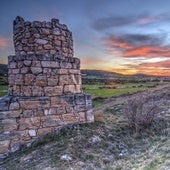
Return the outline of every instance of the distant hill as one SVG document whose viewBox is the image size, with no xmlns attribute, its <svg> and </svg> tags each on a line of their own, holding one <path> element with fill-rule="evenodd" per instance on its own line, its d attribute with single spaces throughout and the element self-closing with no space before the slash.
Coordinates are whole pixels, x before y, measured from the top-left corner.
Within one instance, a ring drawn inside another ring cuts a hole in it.
<svg viewBox="0 0 170 170">
<path fill-rule="evenodd" d="M 81 70 L 82 76 L 88 78 L 100 78 L 101 79 L 102 78 L 107 79 L 105 78 L 110 79 L 108 78 L 112 79 L 113 78 L 124 77 L 124 75 L 118 73 L 105 71 L 99 70 Z"/>
<path fill-rule="evenodd" d="M 7 75 L 8 69 L 6 64 L 0 64 L 0 74 Z"/>
<path fill-rule="evenodd" d="M 0 85 L 7 85 L 7 78 L 8 70 L 7 65 L 3 64 L 0 64 Z"/>
</svg>

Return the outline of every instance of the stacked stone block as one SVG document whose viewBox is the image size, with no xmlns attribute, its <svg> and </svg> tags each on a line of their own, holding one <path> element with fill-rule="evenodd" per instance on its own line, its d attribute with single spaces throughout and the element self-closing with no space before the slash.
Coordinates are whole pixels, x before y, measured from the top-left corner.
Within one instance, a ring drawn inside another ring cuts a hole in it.
<svg viewBox="0 0 170 170">
<path fill-rule="evenodd" d="M 78 58 L 73 57 L 72 40 L 71 34 L 66 27 L 66 26 L 59 24 L 58 20 L 52 18 L 52 22 L 25 22 L 21 17 L 17 17 L 14 23 L 14 43 L 16 54 L 15 56 L 9 56 L 8 61 L 8 80 L 9 86 L 8 91 L 8 95 L 0 99 L 0 158 L 6 157 L 9 153 L 17 151 L 22 145 L 28 145 L 36 139 L 49 133 L 56 132 L 66 124 L 92 122 L 94 121 L 92 109 L 92 103 L 91 98 L 88 94 L 83 94 L 81 84 L 80 61 Z M 57 29 L 61 33 L 57 35 L 54 33 Z M 55 42 L 58 40 L 62 42 L 58 46 Z M 45 45 L 52 45 L 47 50 Z M 38 30 L 36 37 L 35 35 L 35 31 Z M 63 48 L 69 47 L 66 51 Z M 60 39 L 62 36 L 66 38 Z M 55 36 L 59 38 L 57 40 Z M 47 42 L 46 44 L 40 44 Z"/>
<path fill-rule="evenodd" d="M 53 19 L 49 22 L 43 21 L 44 22 L 36 21 L 32 22 L 24 21 L 24 19 L 20 17 L 16 17 L 14 21 L 14 28 L 13 33 L 14 31 L 14 37 L 13 35 L 15 51 L 16 55 L 21 54 L 43 54 L 47 53 L 54 54 L 65 55 L 63 56 L 73 57 L 73 45 L 72 34 L 68 29 L 66 25 L 60 24 L 58 19 Z"/>
<path fill-rule="evenodd" d="M 57 131 L 60 128 L 65 125 L 74 123 L 93 122 L 92 108 L 91 103 L 91 99 L 89 95 L 81 94 L 68 94 L 68 95 L 48 97 L 14 97 L 8 96 L 0 99 L 1 106 L 0 111 L 0 158 L 4 157 L 10 153 L 10 152 L 14 152 L 20 148 L 24 144 L 30 144 L 34 140 L 41 136 L 44 136 L 45 134 Z"/>
<path fill-rule="evenodd" d="M 9 95 L 14 96 L 53 96 L 74 93 L 82 93 L 81 84 L 80 61 L 78 58 L 68 57 L 58 55 L 46 54 L 47 55 L 39 54 L 31 54 L 27 55 L 10 56 L 8 62 L 9 60 L 8 73 L 9 91 Z"/>
</svg>

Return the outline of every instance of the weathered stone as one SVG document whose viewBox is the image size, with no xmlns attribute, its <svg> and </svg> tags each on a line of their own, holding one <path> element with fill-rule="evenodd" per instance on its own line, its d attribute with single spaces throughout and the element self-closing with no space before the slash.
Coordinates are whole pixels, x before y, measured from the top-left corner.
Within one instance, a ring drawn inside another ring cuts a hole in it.
<svg viewBox="0 0 170 170">
<path fill-rule="evenodd" d="M 62 106 L 66 106 L 67 104 L 67 102 L 63 100 L 62 100 L 58 97 L 54 96 L 56 97 L 51 97 L 51 102 L 50 100 L 51 104 L 51 107 L 58 107 L 59 105 Z"/>
<path fill-rule="evenodd" d="M 86 120 L 86 113 L 84 112 L 79 112 L 79 115 L 80 121 L 85 122 Z"/>
<path fill-rule="evenodd" d="M 36 131 L 34 130 L 29 130 L 28 132 L 30 136 L 31 137 L 35 137 L 36 135 Z"/>
<path fill-rule="evenodd" d="M 52 45 L 48 44 L 46 45 L 44 45 L 44 49 L 50 50 L 52 47 Z"/>
<path fill-rule="evenodd" d="M 39 61 L 34 60 L 33 62 L 32 60 L 32 67 L 40 67 L 41 69 L 41 62 Z"/>
<path fill-rule="evenodd" d="M 44 45 L 48 43 L 48 41 L 43 39 L 35 39 L 35 42 L 39 44 Z"/>
<path fill-rule="evenodd" d="M 8 68 L 10 68 L 15 69 L 17 65 L 17 63 L 15 62 L 10 62 L 8 66 Z"/>
<path fill-rule="evenodd" d="M 20 73 L 20 69 L 13 69 L 12 72 L 14 74 L 19 74 Z"/>
<path fill-rule="evenodd" d="M 4 152 L 8 151 L 10 143 L 10 141 L 8 140 L 3 140 L 5 141 L 0 141 L 0 153 L 4 153 Z"/>
<path fill-rule="evenodd" d="M 22 91 L 22 95 L 25 96 L 32 96 L 32 86 L 22 86 L 21 91 Z"/>
<path fill-rule="evenodd" d="M 67 75 L 60 75 L 59 78 L 59 85 L 61 86 L 70 84 L 69 83 L 69 76 Z"/>
<path fill-rule="evenodd" d="M 83 112 L 87 110 L 86 107 L 85 103 L 84 105 L 77 105 L 74 107 L 75 111 L 79 112 Z"/>
<path fill-rule="evenodd" d="M 33 28 L 37 27 L 41 27 L 42 26 L 40 21 L 33 21 L 32 24 Z"/>
<path fill-rule="evenodd" d="M 53 130 L 50 128 L 42 128 L 37 130 L 39 131 L 37 132 L 39 136 L 42 136 L 47 134 L 51 132 Z"/>
<path fill-rule="evenodd" d="M 45 94 L 42 87 L 37 86 L 33 86 L 32 93 L 33 96 L 44 96 Z"/>
<path fill-rule="evenodd" d="M 15 84 L 18 85 L 22 85 L 24 81 L 23 82 L 24 78 L 23 80 L 23 75 L 21 74 L 17 74 L 15 77 Z"/>
<path fill-rule="evenodd" d="M 17 67 L 20 68 L 24 67 L 23 66 L 23 61 L 18 61 L 17 63 Z"/>
<path fill-rule="evenodd" d="M 12 95 L 14 96 L 18 96 L 22 93 L 21 92 L 20 86 L 15 85 L 13 86 Z"/>
<path fill-rule="evenodd" d="M 15 83 L 15 75 L 13 74 L 14 75 L 9 75 L 8 78 L 8 82 L 10 85 L 14 85 Z"/>
<path fill-rule="evenodd" d="M 58 52 L 55 50 L 50 50 L 50 54 L 56 54 Z"/>
<path fill-rule="evenodd" d="M 0 114 L 0 119 L 14 118 L 15 118 L 19 117 L 22 111 L 23 110 L 18 110 L 16 111 L 12 110 L 14 111 L 7 110 L 9 111 L 1 111 Z"/>
<path fill-rule="evenodd" d="M 64 69 L 62 68 L 67 69 L 71 69 L 72 68 L 72 64 L 67 62 L 61 62 L 60 65 L 61 69 Z"/>
<path fill-rule="evenodd" d="M 8 109 L 13 110 L 19 110 L 20 106 L 19 108 L 19 103 L 18 102 L 14 102 L 10 104 L 10 108 Z"/>
<path fill-rule="evenodd" d="M 77 114 L 63 114 L 62 117 L 63 117 L 63 121 L 66 123 L 72 123 L 79 122 L 79 115 Z"/>
<path fill-rule="evenodd" d="M 50 34 L 50 29 L 42 28 L 41 31 L 42 34 L 48 34 L 46 35 Z"/>
<path fill-rule="evenodd" d="M 56 114 L 65 114 L 66 112 L 66 111 L 65 107 L 61 106 L 59 106 L 58 105 Z"/>
<path fill-rule="evenodd" d="M 59 68 L 59 63 L 54 61 L 42 61 L 42 67 L 53 68 Z"/>
<path fill-rule="evenodd" d="M 50 104 L 49 102 L 43 102 L 36 100 L 31 100 L 23 101 L 25 100 L 21 101 L 20 100 L 20 104 L 21 108 L 26 109 L 30 109 L 43 108 L 47 108 L 51 105 Z"/>
<path fill-rule="evenodd" d="M 57 108 L 50 108 L 48 112 L 49 115 L 53 115 L 57 114 Z M 46 114 L 47 116 L 47 111 Z"/>
<path fill-rule="evenodd" d="M 6 119 L 2 120 L 3 130 L 6 131 L 10 131 L 18 129 L 17 128 L 17 123 L 15 118 L 11 119 Z"/>
<path fill-rule="evenodd" d="M 42 123 L 43 127 L 56 127 L 62 125 L 63 123 L 61 120 L 60 116 L 56 115 L 52 115 L 54 116 L 47 117 L 43 117 L 42 119 Z"/>
<path fill-rule="evenodd" d="M 31 70 L 33 74 L 37 74 L 42 73 L 42 68 L 40 67 L 31 67 Z"/>
<path fill-rule="evenodd" d="M 1 133 L 0 136 L 0 141 L 9 140 L 18 140 L 18 137 L 16 133 L 12 131 L 5 131 Z"/>
<path fill-rule="evenodd" d="M 68 73 L 68 69 L 60 69 L 56 70 L 57 74 L 62 75 L 62 74 L 67 75 Z"/>
<path fill-rule="evenodd" d="M 60 115 L 61 114 L 65 114 L 66 112 L 66 110 L 64 106 L 59 106 L 55 108 L 50 108 L 48 112 L 46 112 L 46 115 L 58 115 L 56 114 Z"/>
<path fill-rule="evenodd" d="M 73 84 L 71 85 L 75 84 L 74 85 L 78 84 L 77 80 L 74 74 L 70 74 L 72 75 L 69 75 L 69 84 Z"/>
<path fill-rule="evenodd" d="M 33 111 L 31 110 L 24 110 L 23 112 L 23 116 L 24 118 L 28 118 L 32 117 L 33 113 Z"/>
<path fill-rule="evenodd" d="M 19 130 L 32 129 L 38 129 L 36 128 L 40 127 L 40 117 L 32 117 L 30 118 L 21 118 L 19 124 L 20 124 L 19 129 Z"/>
<path fill-rule="evenodd" d="M 28 73 L 29 72 L 29 68 L 28 67 L 25 67 L 21 68 L 21 73 L 24 74 Z"/>
<path fill-rule="evenodd" d="M 36 33 L 35 33 L 32 35 L 36 38 L 40 38 L 40 34 Z"/>
<path fill-rule="evenodd" d="M 53 34 L 56 35 L 60 35 L 60 31 L 59 28 L 55 28 L 54 30 L 53 28 Z"/>
<path fill-rule="evenodd" d="M 45 116 L 49 115 L 49 110 L 47 109 L 44 110 L 44 114 Z"/>
<path fill-rule="evenodd" d="M 38 86 L 44 87 L 47 86 L 47 79 L 45 75 L 38 75 L 36 78 L 35 85 Z"/>
<path fill-rule="evenodd" d="M 82 93 L 82 89 L 81 85 L 75 85 L 75 92 L 78 93 Z"/>
<path fill-rule="evenodd" d="M 57 86 L 58 84 L 58 77 L 56 76 L 50 76 L 52 77 L 48 78 L 48 86 Z"/>
<path fill-rule="evenodd" d="M 18 141 L 12 141 L 10 145 L 11 151 L 11 152 L 15 152 L 19 150 L 21 146 L 21 143 Z"/>
<path fill-rule="evenodd" d="M 50 75 L 52 71 L 52 69 L 50 68 L 43 68 L 43 73 L 47 73 L 45 74 Z"/>
<path fill-rule="evenodd" d="M 70 113 L 74 114 L 75 111 L 73 106 L 69 105 L 67 105 L 66 108 L 66 113 Z"/>
<path fill-rule="evenodd" d="M 30 138 L 30 136 L 28 134 L 28 130 L 18 130 L 17 133 L 21 141 L 22 140 L 29 140 Z"/>
<path fill-rule="evenodd" d="M 8 96 L 4 96 L 6 97 L 0 98 L 0 111 L 3 111 L 8 110 L 10 101 L 11 98 Z"/>
<path fill-rule="evenodd" d="M 81 105 L 85 105 L 86 101 L 85 95 L 81 94 L 76 95 L 76 99 L 75 97 L 76 100 L 76 104 Z"/>
<path fill-rule="evenodd" d="M 33 111 L 34 116 L 39 117 L 43 116 L 44 114 L 44 109 L 38 108 L 34 110 Z M 46 110 L 46 109 L 45 108 L 45 110 Z"/>
<path fill-rule="evenodd" d="M 46 97 L 47 96 L 52 96 L 61 95 L 63 92 L 63 87 L 61 86 L 55 86 L 53 87 L 44 87 Z"/>
<path fill-rule="evenodd" d="M 24 65 L 27 66 L 31 66 L 32 62 L 33 61 L 28 60 L 24 60 Z"/>
<path fill-rule="evenodd" d="M 75 74 L 80 75 L 80 73 L 81 75 L 80 70 L 69 69 L 69 74 Z"/>
<path fill-rule="evenodd" d="M 56 46 L 61 46 L 61 41 L 59 40 L 55 40 L 54 43 Z"/>
<path fill-rule="evenodd" d="M 70 155 L 66 154 L 64 156 L 63 154 L 60 158 L 61 161 L 72 161 L 73 159 Z"/>
<path fill-rule="evenodd" d="M 35 77 L 33 74 L 26 74 L 24 78 L 26 79 L 24 79 L 25 81 L 25 85 L 33 85 Z"/>
<path fill-rule="evenodd" d="M 87 122 L 91 123 L 95 121 L 94 120 L 93 110 L 91 109 L 92 110 L 88 110 L 86 113 L 86 118 Z"/>
<path fill-rule="evenodd" d="M 65 85 L 64 88 L 64 92 L 65 94 L 70 93 L 75 93 L 75 85 Z"/>
</svg>

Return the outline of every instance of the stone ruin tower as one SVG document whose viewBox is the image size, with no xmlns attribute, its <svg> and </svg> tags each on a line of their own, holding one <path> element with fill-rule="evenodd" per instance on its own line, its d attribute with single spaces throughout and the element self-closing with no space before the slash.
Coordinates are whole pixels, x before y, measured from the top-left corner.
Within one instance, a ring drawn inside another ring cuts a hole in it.
<svg viewBox="0 0 170 170">
<path fill-rule="evenodd" d="M 91 96 L 82 93 L 80 66 L 80 60 L 74 57 L 72 34 L 65 25 L 60 24 L 58 19 L 52 19 L 51 22 L 38 22 L 40 21 L 29 22 L 20 17 L 16 17 L 13 24 L 13 30 L 14 34 L 13 37 L 16 56 L 9 56 L 8 61 L 8 80 L 9 86 L 8 91 L 8 95 L 0 99 L 0 158 L 7 156 L 10 152 L 14 152 L 19 149 L 21 145 L 30 143 L 39 137 L 52 132 L 58 131 L 63 126 L 67 124 L 86 122 L 93 122 L 94 120 L 92 110 Z"/>
</svg>

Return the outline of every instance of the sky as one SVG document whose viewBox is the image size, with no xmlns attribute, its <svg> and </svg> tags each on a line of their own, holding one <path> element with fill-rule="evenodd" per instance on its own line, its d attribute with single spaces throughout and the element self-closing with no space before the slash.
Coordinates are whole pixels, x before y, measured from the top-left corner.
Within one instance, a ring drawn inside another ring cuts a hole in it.
<svg viewBox="0 0 170 170">
<path fill-rule="evenodd" d="M 73 34 L 74 46 L 74 56 L 81 59 L 81 69 L 92 69 L 103 70 L 125 74 L 144 74 L 162 76 L 170 76 L 170 9 L 170 0 L 12 0 L 0 0 L 0 63 L 7 63 L 7 57 L 10 55 L 15 55 L 13 44 L 13 27 L 12 23 L 16 16 L 20 16 L 29 21 L 49 21 L 53 18 L 58 18 L 62 24 L 66 24 Z"/>
</svg>

